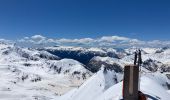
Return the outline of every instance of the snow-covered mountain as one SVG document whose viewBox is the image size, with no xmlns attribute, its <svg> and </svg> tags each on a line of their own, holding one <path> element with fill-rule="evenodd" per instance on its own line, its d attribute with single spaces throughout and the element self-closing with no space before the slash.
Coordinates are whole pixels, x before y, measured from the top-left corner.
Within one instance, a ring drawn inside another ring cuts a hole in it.
<svg viewBox="0 0 170 100">
<path fill-rule="evenodd" d="M 61 100 L 88 100 L 118 100 L 122 99 L 122 78 L 123 74 L 121 70 L 118 69 L 123 69 L 124 66 L 128 64 L 132 64 L 134 59 L 134 55 L 133 54 L 136 49 L 132 48 L 130 48 L 125 50 L 124 54 L 128 54 L 126 56 L 120 59 L 121 58 L 103 57 L 99 56 L 95 57 L 92 58 L 89 63 L 92 68 L 99 70 L 96 74 L 95 74 L 82 85 L 81 87 L 74 89 L 61 97 Z M 141 76 L 140 80 L 141 80 L 140 84 L 140 88 L 142 92 L 146 95 L 149 100 L 169 100 L 170 96 L 169 92 L 168 92 L 170 88 L 170 81 L 169 64 L 169 60 L 168 58 L 170 57 L 169 53 L 170 53 L 168 48 L 166 49 L 161 48 L 163 49 L 157 48 L 159 49 L 153 48 L 142 48 L 142 56 L 143 60 Z M 112 80 L 116 80 L 116 82 L 114 81 Z M 162 52 L 157 52 L 160 51 Z M 108 84 L 111 83 L 113 84 Z"/>
<path fill-rule="evenodd" d="M 0 99 L 5 100 L 34 100 L 32 99 L 39 100 L 46 100 L 53 99 L 57 97 L 57 95 L 61 95 L 75 87 L 80 86 L 86 79 L 92 75 L 92 73 L 86 69 L 85 69 L 84 65 L 72 59 L 61 59 L 60 61 L 60 58 L 47 52 L 48 51 L 38 51 L 34 49 L 26 48 L 15 47 L 14 45 L 5 44 L 1 43 L 0 46 L 0 79 L 1 83 L 0 90 Z"/>
<path fill-rule="evenodd" d="M 124 66 L 128 64 L 132 64 L 134 59 L 134 51 L 136 51 L 136 48 L 128 48 L 124 49 L 116 48 L 101 48 L 93 47 L 89 48 L 79 47 L 70 47 L 62 46 L 50 47 L 46 47 L 42 49 L 24 48 L 18 47 L 12 44 L 4 43 L 0 43 L 0 79 L 1 83 L 0 90 L 0 99 L 5 100 L 120 100 L 122 97 L 122 86 L 123 70 Z M 143 60 L 141 76 L 141 91 L 147 95 L 151 100 L 169 100 L 170 96 L 169 92 L 170 86 L 170 48 L 141 48 L 142 54 L 142 60 Z"/>
<path fill-rule="evenodd" d="M 58 46 L 54 47 L 46 47 L 43 49 L 55 55 L 60 57 L 61 58 L 67 58 L 74 59 L 84 64 L 89 64 L 87 63 L 91 60 L 90 59 L 96 56 L 107 57 L 107 56 L 117 58 L 121 57 L 123 55 L 119 55 L 119 54 L 115 49 L 111 48 L 107 49 L 109 48 L 96 48 L 92 47 L 90 48 L 76 47 L 68 46 L 70 47 L 64 46 Z"/>
</svg>

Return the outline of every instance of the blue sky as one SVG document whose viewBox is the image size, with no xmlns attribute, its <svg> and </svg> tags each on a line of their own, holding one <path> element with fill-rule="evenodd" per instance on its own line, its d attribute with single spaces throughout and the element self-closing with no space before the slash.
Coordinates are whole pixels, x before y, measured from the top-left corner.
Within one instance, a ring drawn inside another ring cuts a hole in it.
<svg viewBox="0 0 170 100">
<path fill-rule="evenodd" d="M 16 39 L 20 39 L 24 37 L 30 37 L 36 34 L 39 34 L 51 38 L 88 38 L 86 37 L 94 38 L 98 38 L 104 36 L 112 36 L 114 35 L 140 39 L 141 40 L 170 40 L 170 0 L 0 0 L 0 38 L 10 39 L 14 40 Z"/>
</svg>

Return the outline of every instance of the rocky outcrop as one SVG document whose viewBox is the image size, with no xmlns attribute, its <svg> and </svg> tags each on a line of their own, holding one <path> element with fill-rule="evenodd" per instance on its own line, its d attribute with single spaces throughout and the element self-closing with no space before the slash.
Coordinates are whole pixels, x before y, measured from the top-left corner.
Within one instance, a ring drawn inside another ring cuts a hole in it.
<svg viewBox="0 0 170 100">
<path fill-rule="evenodd" d="M 96 60 L 95 57 L 92 59 L 91 59 L 87 66 L 89 70 L 93 72 L 97 72 L 102 66 L 106 69 L 109 70 L 113 70 L 118 73 L 122 72 L 123 70 L 121 66 L 115 62 L 111 63 L 106 62 L 101 60 Z"/>
</svg>

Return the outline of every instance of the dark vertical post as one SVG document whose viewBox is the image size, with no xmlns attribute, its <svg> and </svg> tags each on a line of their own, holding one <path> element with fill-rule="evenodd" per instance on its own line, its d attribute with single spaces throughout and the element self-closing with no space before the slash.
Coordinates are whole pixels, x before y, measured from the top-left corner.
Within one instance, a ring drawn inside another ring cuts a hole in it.
<svg viewBox="0 0 170 100">
<path fill-rule="evenodd" d="M 138 67 L 142 68 L 140 66 L 142 63 L 141 50 L 139 50 L 138 55 Z M 141 69 L 140 70 L 141 72 Z"/>
<path fill-rule="evenodd" d="M 124 74 L 123 89 L 123 96 L 124 100 L 138 100 L 138 85 L 139 71 L 139 67 L 138 67 L 135 65 L 127 65 L 129 66 L 125 66 L 124 70 Z"/>
<path fill-rule="evenodd" d="M 137 62 L 137 52 L 135 52 L 134 63 L 135 66 Z"/>
</svg>

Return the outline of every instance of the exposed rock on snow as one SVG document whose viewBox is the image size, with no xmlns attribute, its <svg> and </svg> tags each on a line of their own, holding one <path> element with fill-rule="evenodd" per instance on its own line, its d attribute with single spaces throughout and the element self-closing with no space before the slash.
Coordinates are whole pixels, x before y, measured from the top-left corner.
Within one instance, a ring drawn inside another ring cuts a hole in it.
<svg viewBox="0 0 170 100">
<path fill-rule="evenodd" d="M 99 56 L 92 58 L 89 62 L 88 66 L 89 70 L 93 71 L 91 72 L 96 72 L 103 66 L 107 69 L 113 70 L 118 73 L 119 71 L 119 73 L 122 72 L 123 72 L 123 67 L 117 63 L 117 61 L 115 59 L 107 57 L 97 57 Z"/>
</svg>

